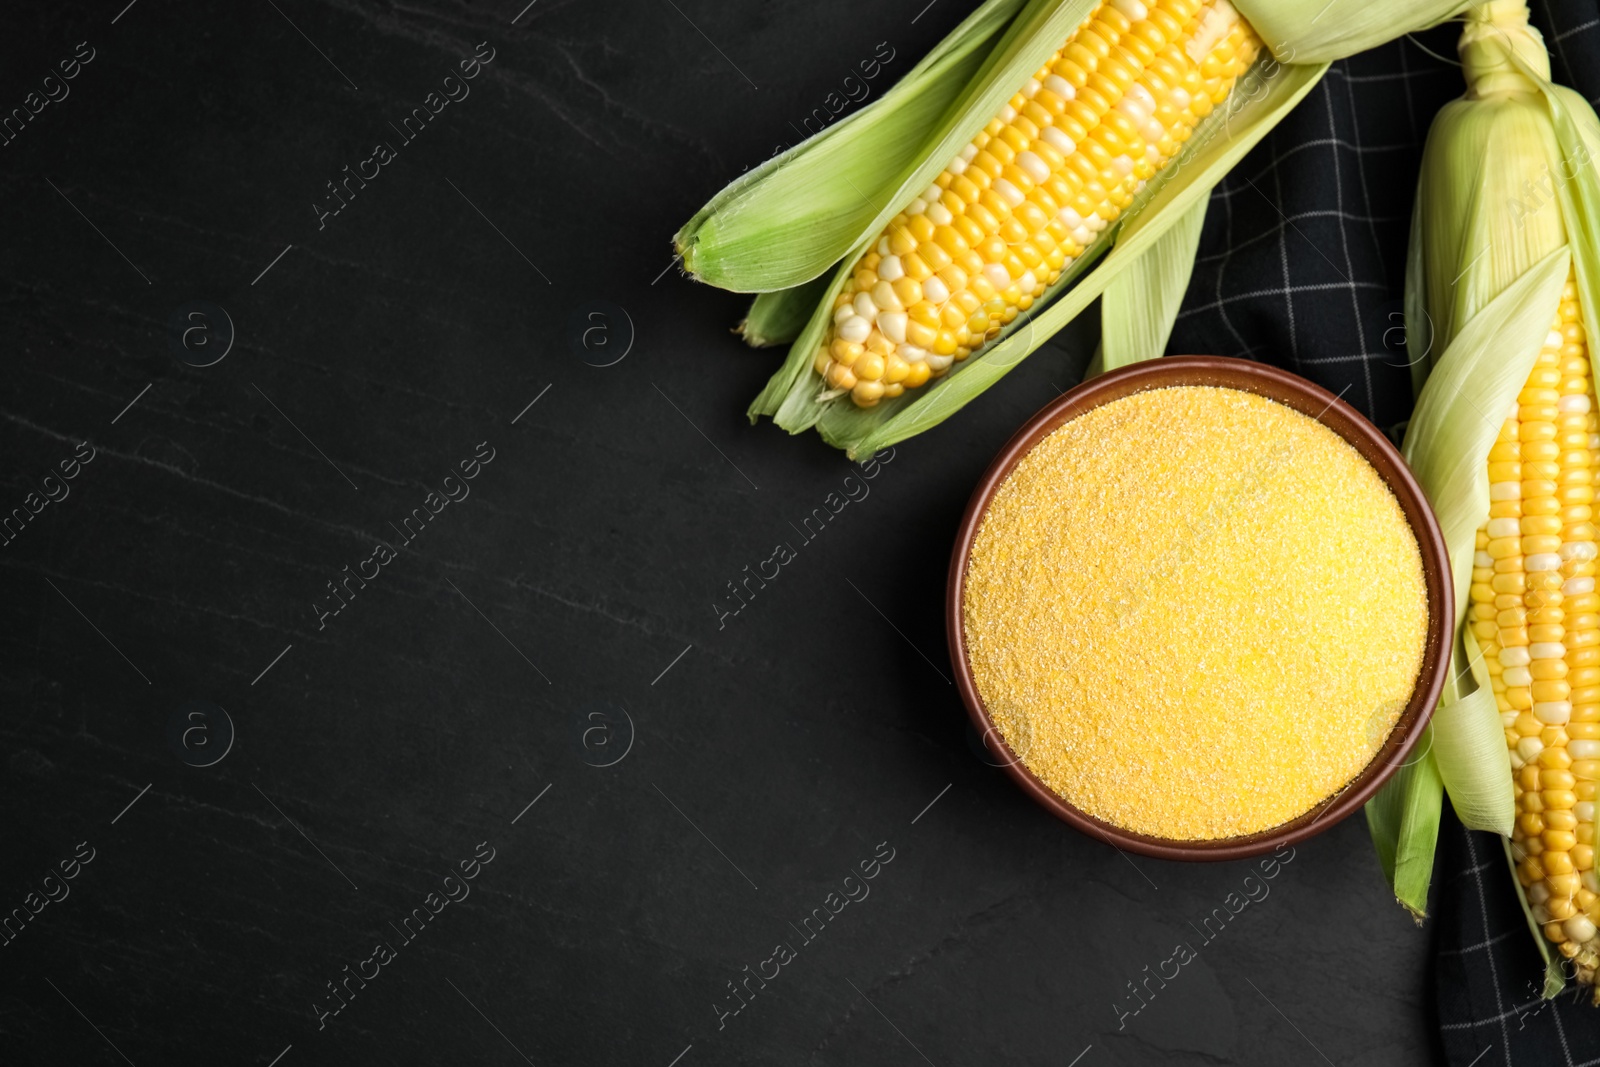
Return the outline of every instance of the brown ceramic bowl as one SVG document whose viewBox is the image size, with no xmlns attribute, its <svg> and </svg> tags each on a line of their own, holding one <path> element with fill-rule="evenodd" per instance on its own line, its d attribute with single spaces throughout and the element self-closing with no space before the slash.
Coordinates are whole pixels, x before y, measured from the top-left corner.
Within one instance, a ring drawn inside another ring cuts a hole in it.
<svg viewBox="0 0 1600 1067">
<path fill-rule="evenodd" d="M 963 516 L 951 559 L 946 604 L 948 644 L 960 692 L 974 724 L 989 750 L 1004 761 L 1003 769 L 1035 802 L 1066 822 L 1123 850 L 1169 860 L 1230 860 L 1261 854 L 1306 840 L 1358 810 L 1406 762 L 1439 697 L 1447 670 L 1454 612 L 1447 553 L 1437 522 L 1422 492 L 1397 451 L 1372 424 L 1329 392 L 1287 371 L 1242 359 L 1184 355 L 1147 361 L 1097 377 L 1065 393 L 1036 414 L 1006 444 L 981 479 Z M 1420 549 L 1430 613 L 1427 643 L 1415 691 L 1383 749 L 1345 788 L 1295 820 L 1252 835 L 1204 841 L 1173 840 L 1139 834 L 1087 815 L 1048 788 L 1016 756 L 992 721 L 975 684 L 967 654 L 963 622 L 963 591 L 968 559 L 983 515 L 994 493 L 1025 454 L 1058 427 L 1097 406 L 1147 389 L 1197 385 L 1227 387 L 1262 395 L 1318 420 L 1354 447 L 1382 475 L 1410 523 Z"/>
</svg>

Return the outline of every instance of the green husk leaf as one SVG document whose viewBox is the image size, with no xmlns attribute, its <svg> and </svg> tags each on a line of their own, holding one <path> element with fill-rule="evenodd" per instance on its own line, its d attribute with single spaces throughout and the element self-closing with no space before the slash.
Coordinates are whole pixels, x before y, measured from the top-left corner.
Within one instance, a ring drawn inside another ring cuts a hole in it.
<svg viewBox="0 0 1600 1067">
<path fill-rule="evenodd" d="M 1505 733 L 1479 645 L 1469 628 L 1460 628 L 1461 648 L 1451 661 L 1457 665 L 1433 718 L 1436 765 L 1458 817 L 1467 828 L 1510 836 L 1515 815 L 1515 798 Z M 1469 675 L 1477 688 L 1463 684 Z"/>
<path fill-rule="evenodd" d="M 1191 276 L 1209 198 L 1198 199 L 1175 224 L 1106 287 L 1101 303 L 1101 343 L 1086 377 L 1163 355 Z"/>
<path fill-rule="evenodd" d="M 1408 0 L 1402 3 L 1367 0 L 1234 0 L 1234 6 L 1243 14 L 1273 54 L 1284 63 L 1318 63 L 1345 57 L 1446 20 L 1469 6 L 1468 0 Z"/>
<path fill-rule="evenodd" d="M 1209 116 L 1174 160 L 1148 186 L 1119 222 L 1102 233 L 1095 255 L 1111 242 L 1109 254 L 1080 275 L 1064 276 L 1047 296 L 1042 311 L 1017 318 L 1004 338 L 970 357 L 960 370 L 919 391 L 924 396 L 898 399 L 871 409 L 839 410 L 854 405 L 833 405 L 822 417 L 818 428 L 827 442 L 847 449 L 852 456 L 867 455 L 936 426 L 988 388 L 1077 315 L 1199 202 L 1206 200 L 1215 184 L 1312 89 L 1327 66 L 1277 65 L 1269 58 L 1259 63 L 1240 79 L 1229 102 Z M 803 335 L 796 348 L 805 353 Z"/>
<path fill-rule="evenodd" d="M 1421 264 L 1418 291 L 1427 320 L 1422 331 L 1433 338 L 1431 361 L 1435 365 L 1463 325 L 1530 268 L 1568 241 L 1560 211 L 1547 201 L 1543 210 L 1519 211 L 1518 205 L 1528 202 L 1525 190 L 1544 176 L 1545 162 L 1559 150 L 1543 106 L 1532 92 L 1485 99 L 1466 97 L 1447 103 L 1435 116 L 1424 152 L 1414 229 L 1419 239 Z"/>
<path fill-rule="evenodd" d="M 790 288 L 820 276 L 860 240 L 860 234 L 877 214 L 885 192 L 921 155 L 931 132 L 979 71 L 1026 0 L 987 0 L 878 100 L 739 177 L 722 189 L 673 238 L 686 270 L 704 282 L 735 291 L 761 293 Z"/>
<path fill-rule="evenodd" d="M 758 295 L 753 301 L 745 319 L 740 322 L 736 330 L 748 346 L 759 348 L 791 343 L 804 328 L 827 287 L 828 278 L 821 277 L 794 287 Z"/>
<path fill-rule="evenodd" d="M 1385 876 L 1397 898 L 1419 922 L 1426 914 L 1428 892 L 1434 860 L 1434 852 L 1442 806 L 1443 784 L 1432 756 L 1433 734 L 1431 723 L 1412 752 L 1421 751 L 1395 772 L 1378 795 L 1364 807 L 1368 827 Z"/>
<path fill-rule="evenodd" d="M 1566 976 L 1561 961 L 1550 952 L 1550 944 L 1533 915 L 1526 893 L 1519 880 L 1513 876 L 1512 881 L 1517 893 L 1531 935 L 1545 964 L 1544 982 L 1541 995 L 1544 1000 L 1554 999 L 1566 985 Z M 1509 868 L 1514 872 L 1516 868 L 1516 862 L 1511 852 L 1510 838 L 1503 838 L 1501 844 Z"/>
<path fill-rule="evenodd" d="M 1600 173 L 1592 162 L 1600 150 L 1600 120 L 1584 97 L 1572 89 L 1535 77 L 1549 109 L 1560 157 L 1551 166 L 1557 199 L 1570 238 L 1580 304 L 1586 324 L 1600 323 Z M 1589 344 L 1591 365 L 1600 379 L 1600 345 Z M 1519 58 L 1513 59 L 1531 77 L 1535 73 Z"/>
<path fill-rule="evenodd" d="M 1423 213 L 1423 193 L 1419 182 L 1409 233 L 1403 301 L 1406 346 L 1414 398 L 1420 395 L 1432 364 L 1431 355 L 1436 341 L 1432 321 L 1426 309 L 1425 255 L 1421 230 Z"/>
</svg>

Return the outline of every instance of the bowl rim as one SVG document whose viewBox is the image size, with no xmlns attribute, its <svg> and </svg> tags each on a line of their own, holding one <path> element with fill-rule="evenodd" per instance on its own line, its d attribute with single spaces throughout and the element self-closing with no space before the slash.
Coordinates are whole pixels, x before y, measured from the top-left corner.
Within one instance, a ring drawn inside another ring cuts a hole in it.
<svg viewBox="0 0 1600 1067">
<path fill-rule="evenodd" d="M 951 553 L 946 594 L 946 626 L 948 647 L 962 700 L 986 750 L 1004 760 L 1000 767 L 1034 801 L 1066 823 L 1123 851 L 1168 860 L 1219 861 L 1252 857 L 1300 843 L 1338 823 L 1364 805 L 1407 760 L 1431 718 L 1448 672 L 1455 629 L 1454 589 L 1444 539 L 1427 498 L 1398 451 L 1373 424 L 1334 394 L 1295 374 L 1270 365 L 1232 357 L 1184 355 L 1142 361 L 1087 380 L 1048 403 L 1021 426 L 996 455 L 977 484 L 963 514 Z M 1026 453 L 1062 425 L 1100 405 L 1149 389 L 1187 385 L 1212 385 L 1239 389 L 1275 400 L 1312 417 L 1349 443 L 1376 469 L 1402 508 L 1419 546 L 1429 607 L 1428 633 L 1416 687 L 1397 724 L 1373 759 L 1342 789 L 1290 822 L 1245 836 L 1195 841 L 1161 838 L 1130 831 L 1087 814 L 1048 788 L 1014 753 L 991 718 L 977 689 L 968 658 L 963 623 L 963 594 L 967 565 L 979 526 L 993 495 Z"/>
</svg>

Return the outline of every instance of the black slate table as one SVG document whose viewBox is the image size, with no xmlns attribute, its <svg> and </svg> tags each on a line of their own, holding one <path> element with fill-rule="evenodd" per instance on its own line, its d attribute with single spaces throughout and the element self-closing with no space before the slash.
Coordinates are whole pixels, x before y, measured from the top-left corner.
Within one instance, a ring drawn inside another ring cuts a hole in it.
<svg viewBox="0 0 1600 1067">
<path fill-rule="evenodd" d="M 2 397 L 4 868 L 0 884 L 0 1062 L 24 1064 L 879 1064 L 1418 1064 L 1434 1058 L 1425 933 L 1392 906 L 1359 818 L 1335 827 L 1265 875 L 1256 864 L 1178 865 L 1127 857 L 1052 820 L 985 762 L 950 683 L 941 610 L 947 553 L 966 495 L 996 449 L 1031 412 L 1081 376 L 1093 335 L 1066 333 L 952 422 L 864 468 L 741 414 L 780 357 L 744 349 L 730 333 L 744 300 L 685 280 L 667 238 L 720 185 L 844 105 L 880 93 L 966 12 L 960 3 L 455 2 L 113 0 L 10 12 L 0 86 L 5 350 Z M 849 499 L 825 524 L 805 522 L 833 493 Z"/>
</svg>

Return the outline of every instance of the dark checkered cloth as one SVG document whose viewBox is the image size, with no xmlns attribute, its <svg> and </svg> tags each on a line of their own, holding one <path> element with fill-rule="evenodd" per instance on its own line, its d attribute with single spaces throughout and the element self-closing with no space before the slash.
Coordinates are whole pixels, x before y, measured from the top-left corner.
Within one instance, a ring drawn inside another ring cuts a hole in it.
<svg viewBox="0 0 1600 1067">
<path fill-rule="evenodd" d="M 1407 418 L 1412 402 L 1401 315 L 1405 252 L 1423 142 L 1437 108 L 1464 90 L 1454 55 L 1458 26 L 1445 26 L 1336 64 L 1300 106 L 1224 180 L 1211 199 L 1193 278 L 1168 349 L 1173 353 L 1216 353 L 1246 356 L 1286 367 L 1331 389 L 1388 431 Z M 1466 832 L 1447 810 L 1434 876 L 1435 985 L 1443 1050 L 1451 1067 L 1565 1067 L 1600 1064 L 1600 1012 L 1568 992 L 1551 1004 L 1539 1000 L 1543 968 L 1514 893 L 1501 843 L 1494 835 Z M 1551 51 L 1554 78 L 1600 103 L 1600 0 L 1551 0 L 1533 5 L 1534 18 Z"/>
</svg>

